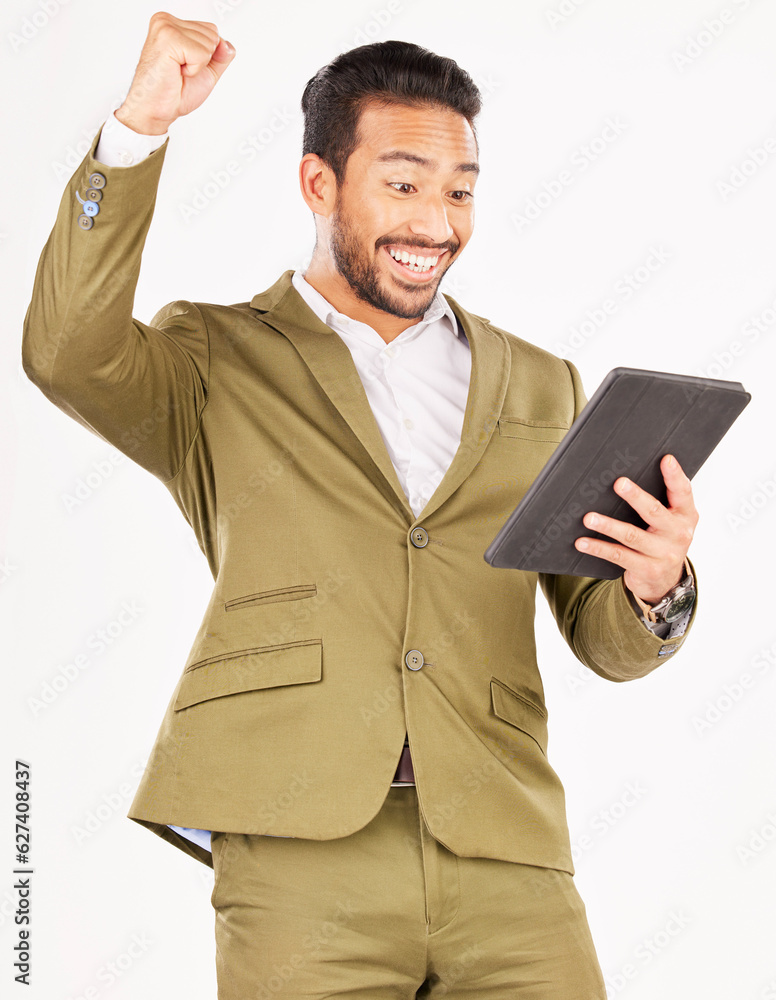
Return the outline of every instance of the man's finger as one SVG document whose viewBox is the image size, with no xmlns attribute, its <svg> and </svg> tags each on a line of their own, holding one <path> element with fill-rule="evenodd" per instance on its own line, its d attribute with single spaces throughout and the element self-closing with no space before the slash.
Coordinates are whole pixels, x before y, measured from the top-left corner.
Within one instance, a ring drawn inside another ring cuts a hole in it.
<svg viewBox="0 0 776 1000">
<path fill-rule="evenodd" d="M 671 508 L 695 512 L 691 482 L 674 456 L 666 454 L 661 461 L 661 470 L 666 486 L 668 503 Z"/>
<path fill-rule="evenodd" d="M 631 480 L 625 477 L 620 477 L 613 485 L 614 491 L 631 506 L 647 525 L 654 527 L 659 527 L 666 524 L 669 513 L 666 507 L 657 499 Z"/>
<path fill-rule="evenodd" d="M 651 533 L 626 522 L 593 512 L 584 515 L 583 522 L 585 526 L 626 546 L 631 550 L 650 556 L 661 556 L 664 545 L 657 533 Z"/>
<path fill-rule="evenodd" d="M 615 564 L 633 572 L 642 572 L 649 567 L 649 557 L 618 544 L 604 540 L 585 537 L 575 539 L 575 547 L 580 551 Z"/>
</svg>

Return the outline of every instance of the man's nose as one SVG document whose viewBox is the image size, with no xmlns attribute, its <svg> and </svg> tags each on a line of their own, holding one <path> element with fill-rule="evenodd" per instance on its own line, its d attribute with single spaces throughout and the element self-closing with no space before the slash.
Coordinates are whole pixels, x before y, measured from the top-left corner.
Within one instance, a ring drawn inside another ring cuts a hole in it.
<svg viewBox="0 0 776 1000">
<path fill-rule="evenodd" d="M 409 227 L 415 235 L 424 237 L 438 246 L 450 241 L 454 234 L 453 229 L 449 222 L 446 204 L 442 198 L 430 197 L 415 201 L 413 205 L 414 211 Z"/>
</svg>

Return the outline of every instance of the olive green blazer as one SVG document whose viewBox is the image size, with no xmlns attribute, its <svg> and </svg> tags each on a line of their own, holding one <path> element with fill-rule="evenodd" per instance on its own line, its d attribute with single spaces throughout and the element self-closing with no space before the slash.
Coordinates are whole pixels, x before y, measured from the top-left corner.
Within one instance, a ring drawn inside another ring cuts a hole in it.
<svg viewBox="0 0 776 1000">
<path fill-rule="evenodd" d="M 642 677 L 664 662 L 684 641 L 663 642 L 646 629 L 629 603 L 622 582 L 494 569 L 482 554 L 586 403 L 576 369 L 569 364 L 468 312 L 447 295 L 471 346 L 472 372 L 460 447 L 425 509 L 416 519 L 397 478 L 348 349 L 340 337 L 317 318 L 291 285 L 291 270 L 248 302 L 231 305 L 170 302 L 146 325 L 132 317 L 134 293 L 167 145 L 132 168 L 108 168 L 93 159 L 100 133 L 69 183 L 38 267 L 23 333 L 23 370 L 56 406 L 162 480 L 193 529 L 214 576 L 214 590 L 170 700 L 128 816 L 208 865 L 210 854 L 176 834 L 166 825 L 320 839 L 345 837 L 375 817 L 389 790 L 407 730 L 421 809 L 432 834 L 453 852 L 573 871 L 562 784 L 548 760 L 547 714 L 534 643 L 534 602 L 538 582 L 567 643 L 582 663 L 613 682 Z M 82 199 L 99 205 L 85 224 Z"/>
</svg>

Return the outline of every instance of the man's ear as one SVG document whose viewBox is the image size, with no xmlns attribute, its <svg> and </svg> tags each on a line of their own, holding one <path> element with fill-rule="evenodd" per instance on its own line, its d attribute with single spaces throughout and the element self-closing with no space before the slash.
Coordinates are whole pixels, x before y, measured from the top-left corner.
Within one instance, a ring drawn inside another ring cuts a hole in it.
<svg viewBox="0 0 776 1000">
<path fill-rule="evenodd" d="M 313 214 L 328 217 L 334 209 L 336 202 L 336 179 L 332 170 L 317 154 L 309 153 L 302 158 L 299 168 L 299 179 L 302 196 Z"/>
</svg>

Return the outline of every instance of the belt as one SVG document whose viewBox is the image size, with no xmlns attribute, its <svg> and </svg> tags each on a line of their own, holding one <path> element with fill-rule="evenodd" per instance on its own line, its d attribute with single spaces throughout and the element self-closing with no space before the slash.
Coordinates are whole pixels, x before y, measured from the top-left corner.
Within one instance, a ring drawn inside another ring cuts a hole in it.
<svg viewBox="0 0 776 1000">
<path fill-rule="evenodd" d="M 393 783 L 415 784 L 414 772 L 411 758 L 409 746 L 405 744 L 394 776 Z"/>
</svg>

